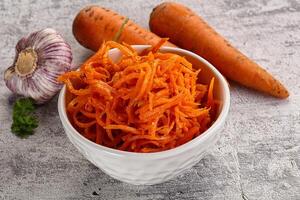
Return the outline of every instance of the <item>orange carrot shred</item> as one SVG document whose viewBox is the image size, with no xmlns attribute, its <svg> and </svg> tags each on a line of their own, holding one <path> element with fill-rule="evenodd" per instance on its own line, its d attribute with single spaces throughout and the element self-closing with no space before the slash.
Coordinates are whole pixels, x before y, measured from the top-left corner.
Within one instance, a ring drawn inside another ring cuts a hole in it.
<svg viewBox="0 0 300 200">
<path fill-rule="evenodd" d="M 79 70 L 66 73 L 59 77 L 59 81 L 65 83 L 68 91 L 73 97 L 67 104 L 66 108 L 71 122 L 78 131 L 88 139 L 98 144 L 125 151 L 140 152 L 156 152 L 174 148 L 187 142 L 198 136 L 210 126 L 214 119 L 211 114 L 216 112 L 218 101 L 213 97 L 214 85 L 214 78 L 212 78 L 209 85 L 200 84 L 197 76 L 200 71 L 194 70 L 192 64 L 183 57 L 172 53 L 160 53 L 159 48 L 168 40 L 162 39 L 158 44 L 140 54 L 127 44 L 120 44 L 113 41 L 105 42 L 98 51 L 81 66 Z M 113 48 L 119 49 L 123 56 L 117 61 L 112 61 L 108 51 Z"/>
<path fill-rule="evenodd" d="M 207 107 L 212 107 L 213 105 L 213 100 L 214 102 L 213 97 L 213 92 L 214 82 L 214 78 L 212 78 L 209 86 L 207 100 Z"/>
</svg>

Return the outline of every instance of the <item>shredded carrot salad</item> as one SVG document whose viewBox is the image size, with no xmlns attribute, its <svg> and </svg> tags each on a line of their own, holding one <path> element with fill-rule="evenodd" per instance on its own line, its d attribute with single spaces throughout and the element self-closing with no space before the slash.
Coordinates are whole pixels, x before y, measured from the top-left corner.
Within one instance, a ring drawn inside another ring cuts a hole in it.
<svg viewBox="0 0 300 200">
<path fill-rule="evenodd" d="M 191 63 L 181 56 L 171 53 L 159 53 L 159 48 L 166 40 L 162 41 L 139 55 L 131 46 L 110 41 L 104 43 L 97 53 L 85 62 L 79 70 L 69 72 L 59 77 L 59 81 L 65 83 L 69 92 L 75 97 L 66 105 L 69 118 L 74 127 L 85 137 L 98 144 L 117 149 L 134 152 L 156 152 L 174 148 L 191 140 L 205 131 L 212 124 L 211 112 L 215 109 L 213 96 L 214 78 L 212 78 L 209 86 L 198 83 L 197 78 L 200 70 L 194 70 Z M 119 49 L 122 55 L 118 62 L 113 62 L 109 56 L 109 51 L 112 47 Z"/>
</svg>

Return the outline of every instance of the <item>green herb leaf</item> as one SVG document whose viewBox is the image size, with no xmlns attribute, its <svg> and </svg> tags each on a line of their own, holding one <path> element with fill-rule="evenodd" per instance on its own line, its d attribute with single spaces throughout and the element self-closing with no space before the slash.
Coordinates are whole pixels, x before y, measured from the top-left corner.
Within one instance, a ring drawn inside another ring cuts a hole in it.
<svg viewBox="0 0 300 200">
<path fill-rule="evenodd" d="M 33 114 L 33 113 L 35 109 L 34 102 L 32 99 L 28 98 L 22 98 L 17 100 L 14 104 L 13 109 L 13 123 L 11 127 L 12 132 L 18 136 L 24 138 L 34 133 L 34 129 L 38 127 L 38 119 Z"/>
</svg>

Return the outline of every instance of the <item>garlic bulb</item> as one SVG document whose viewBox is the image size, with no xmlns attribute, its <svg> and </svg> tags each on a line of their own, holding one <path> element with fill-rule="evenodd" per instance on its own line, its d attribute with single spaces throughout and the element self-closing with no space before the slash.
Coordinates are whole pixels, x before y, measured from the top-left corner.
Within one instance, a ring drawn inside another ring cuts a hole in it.
<svg viewBox="0 0 300 200">
<path fill-rule="evenodd" d="M 21 39 L 16 46 L 16 56 L 13 65 L 6 70 L 4 74 L 4 79 L 7 86 L 11 91 L 17 94 L 34 99 L 37 104 L 41 104 L 51 99 L 61 88 L 63 85 L 57 82 L 57 77 L 72 69 L 71 68 L 72 56 L 71 48 L 55 30 L 48 28 L 33 33 L 28 36 Z"/>
</svg>

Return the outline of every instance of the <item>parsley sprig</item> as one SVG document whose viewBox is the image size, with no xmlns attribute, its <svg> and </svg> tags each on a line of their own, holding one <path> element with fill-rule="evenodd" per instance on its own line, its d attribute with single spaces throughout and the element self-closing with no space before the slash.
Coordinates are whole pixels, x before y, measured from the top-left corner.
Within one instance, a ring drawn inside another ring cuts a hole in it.
<svg viewBox="0 0 300 200">
<path fill-rule="evenodd" d="M 11 127 L 12 132 L 18 136 L 22 138 L 28 137 L 28 136 L 33 134 L 34 133 L 34 129 L 38 127 L 38 121 L 37 117 L 33 115 L 35 108 L 34 103 L 32 99 L 28 98 L 22 98 L 15 101 L 13 108 L 13 123 Z"/>
</svg>

